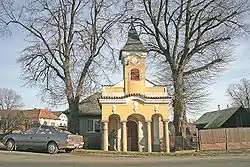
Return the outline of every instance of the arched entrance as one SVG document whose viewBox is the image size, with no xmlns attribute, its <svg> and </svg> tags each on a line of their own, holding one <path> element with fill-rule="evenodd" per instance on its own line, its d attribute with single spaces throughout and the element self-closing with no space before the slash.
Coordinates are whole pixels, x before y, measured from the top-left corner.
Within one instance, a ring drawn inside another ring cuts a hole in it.
<svg viewBox="0 0 250 167">
<path fill-rule="evenodd" d="M 116 114 L 113 114 L 109 116 L 108 131 L 108 136 L 109 150 L 112 151 L 120 151 L 121 149 L 121 127 L 120 116 Z"/>
<path fill-rule="evenodd" d="M 152 149 L 155 153 L 156 152 L 162 151 L 163 133 L 162 129 L 163 129 L 162 119 L 162 115 L 160 114 L 156 114 L 152 115 L 151 131 L 152 139 Z"/>
<path fill-rule="evenodd" d="M 127 150 L 130 151 L 139 151 L 141 152 L 145 150 L 145 119 L 142 115 L 138 114 L 131 114 L 127 119 Z"/>
<path fill-rule="evenodd" d="M 131 120 L 130 119 L 127 123 L 127 141 L 128 139 L 127 143 L 128 145 L 126 146 L 128 146 L 127 150 L 130 151 L 138 151 L 138 127 L 136 122 Z"/>
</svg>

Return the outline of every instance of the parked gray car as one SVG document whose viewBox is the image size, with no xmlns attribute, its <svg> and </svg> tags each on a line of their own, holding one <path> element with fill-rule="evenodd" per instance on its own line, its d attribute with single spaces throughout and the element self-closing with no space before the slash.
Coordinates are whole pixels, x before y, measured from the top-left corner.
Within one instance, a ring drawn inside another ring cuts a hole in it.
<svg viewBox="0 0 250 167">
<path fill-rule="evenodd" d="M 10 151 L 15 150 L 25 150 L 29 149 L 42 151 L 46 151 L 51 154 L 54 154 L 58 152 L 58 150 L 63 150 L 63 149 L 67 152 L 69 152 L 77 148 L 83 148 L 84 143 L 83 138 L 83 136 L 79 135 L 74 135 L 67 131 L 60 129 L 56 127 L 48 126 L 34 126 L 36 127 L 32 127 L 24 132 L 20 134 L 11 134 L 4 136 L 3 141 L 4 146 L 5 145 L 6 149 Z"/>
</svg>

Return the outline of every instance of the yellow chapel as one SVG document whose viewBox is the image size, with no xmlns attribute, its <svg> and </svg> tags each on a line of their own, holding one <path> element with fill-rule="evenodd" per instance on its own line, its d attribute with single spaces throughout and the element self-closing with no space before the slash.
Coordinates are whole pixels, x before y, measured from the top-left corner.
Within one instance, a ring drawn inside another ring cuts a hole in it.
<svg viewBox="0 0 250 167">
<path fill-rule="evenodd" d="M 127 41 L 123 48 L 121 49 L 119 58 L 123 67 L 123 80 L 114 85 L 110 85 L 103 87 L 103 91 L 99 101 L 102 112 L 102 121 L 103 133 L 102 146 L 104 151 L 112 150 L 123 151 L 156 152 L 163 151 L 168 152 L 170 151 L 169 144 L 169 134 L 168 125 L 169 119 L 168 106 L 172 100 L 168 95 L 166 87 L 160 87 L 146 79 L 145 71 L 147 52 L 147 50 L 140 41 L 139 36 L 133 24 L 132 23 L 129 32 Z M 111 138 L 115 136 L 113 144 Z"/>
</svg>

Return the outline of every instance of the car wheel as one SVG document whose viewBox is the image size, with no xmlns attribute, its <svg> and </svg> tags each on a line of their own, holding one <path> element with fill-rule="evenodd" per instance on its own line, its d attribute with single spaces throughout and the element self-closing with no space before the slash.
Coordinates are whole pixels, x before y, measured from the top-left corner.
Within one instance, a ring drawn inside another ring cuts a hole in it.
<svg viewBox="0 0 250 167">
<path fill-rule="evenodd" d="M 6 143 L 5 145 L 7 150 L 10 151 L 14 151 L 16 146 L 15 145 L 15 141 L 13 139 L 9 139 Z"/>
<path fill-rule="evenodd" d="M 56 154 L 58 151 L 58 147 L 56 143 L 54 142 L 50 142 L 49 144 L 48 142 L 47 149 L 48 153 L 52 154 Z"/>
<path fill-rule="evenodd" d="M 66 153 L 69 153 L 75 149 L 71 149 L 67 148 L 65 150 Z"/>
</svg>

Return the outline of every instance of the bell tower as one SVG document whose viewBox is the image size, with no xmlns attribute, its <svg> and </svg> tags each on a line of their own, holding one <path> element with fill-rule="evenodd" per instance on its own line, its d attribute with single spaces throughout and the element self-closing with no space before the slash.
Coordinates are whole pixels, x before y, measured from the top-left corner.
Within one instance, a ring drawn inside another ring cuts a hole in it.
<svg viewBox="0 0 250 167">
<path fill-rule="evenodd" d="M 139 36 L 132 22 L 131 25 L 130 29 L 128 33 L 128 38 L 126 43 L 120 52 L 120 55 L 119 59 L 120 59 L 123 66 L 123 70 L 124 88 L 124 92 L 127 94 L 134 94 L 132 93 L 144 94 L 145 90 L 145 68 L 146 60 L 147 50 L 140 41 Z"/>
</svg>

